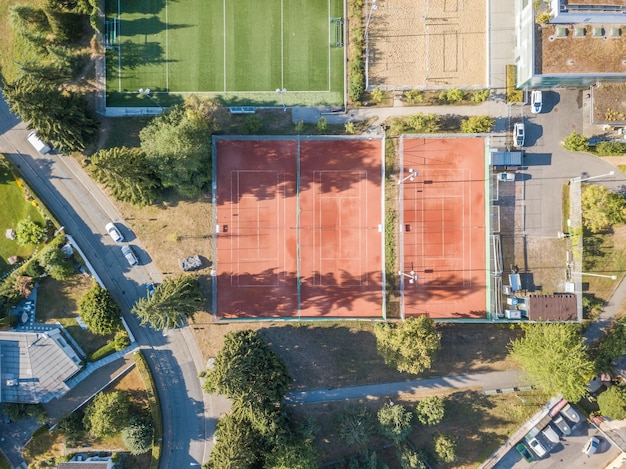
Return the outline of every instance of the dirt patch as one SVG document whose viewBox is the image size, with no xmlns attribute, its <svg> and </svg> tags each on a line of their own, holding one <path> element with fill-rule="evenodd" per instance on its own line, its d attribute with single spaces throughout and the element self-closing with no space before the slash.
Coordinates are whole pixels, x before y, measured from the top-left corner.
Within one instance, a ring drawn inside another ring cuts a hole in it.
<svg viewBox="0 0 626 469">
<path fill-rule="evenodd" d="M 364 10 L 366 24 L 369 16 L 369 84 L 386 89 L 419 88 L 454 86 L 485 86 L 487 81 L 486 70 L 486 3 L 481 0 L 430 0 L 426 2 L 416 2 L 412 0 L 385 0 L 377 3 L 377 9 L 372 11 L 366 6 Z M 470 56 L 472 60 L 464 60 Z"/>
<path fill-rule="evenodd" d="M 596 87 L 592 87 L 593 123 L 598 124 L 620 125 L 626 123 L 626 85 L 622 84 L 603 84 Z"/>
</svg>

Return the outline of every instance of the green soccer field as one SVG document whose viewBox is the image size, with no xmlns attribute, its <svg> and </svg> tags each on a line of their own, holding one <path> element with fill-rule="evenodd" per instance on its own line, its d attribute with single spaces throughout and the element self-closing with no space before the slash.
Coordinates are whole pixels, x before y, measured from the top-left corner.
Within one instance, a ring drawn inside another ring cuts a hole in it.
<svg viewBox="0 0 626 469">
<path fill-rule="evenodd" d="M 283 101 L 287 105 L 343 104 L 344 70 L 343 26 L 335 20 L 344 17 L 342 0 L 266 0 L 259 2 L 247 0 L 106 0 L 107 38 L 106 68 L 107 106 L 154 106 L 149 97 L 138 94 L 140 88 L 150 88 L 153 100 L 164 106 L 179 101 L 190 93 L 208 93 L 218 95 L 229 105 L 282 105 Z"/>
</svg>

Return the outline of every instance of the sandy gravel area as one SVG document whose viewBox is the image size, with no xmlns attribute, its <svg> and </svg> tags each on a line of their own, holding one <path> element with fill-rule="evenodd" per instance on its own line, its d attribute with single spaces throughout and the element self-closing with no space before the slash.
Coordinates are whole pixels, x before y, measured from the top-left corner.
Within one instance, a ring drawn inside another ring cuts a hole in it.
<svg viewBox="0 0 626 469">
<path fill-rule="evenodd" d="M 486 5 L 485 0 L 377 0 L 376 9 L 371 11 L 369 26 L 369 84 L 388 90 L 414 88 L 485 87 L 487 82 Z M 370 13 L 369 3 L 364 9 L 366 20 Z"/>
</svg>

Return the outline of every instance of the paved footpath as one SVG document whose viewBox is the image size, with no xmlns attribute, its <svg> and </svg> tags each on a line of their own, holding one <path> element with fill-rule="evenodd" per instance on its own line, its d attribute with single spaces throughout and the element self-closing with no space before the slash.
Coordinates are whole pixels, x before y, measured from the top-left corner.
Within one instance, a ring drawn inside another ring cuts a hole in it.
<svg viewBox="0 0 626 469">
<path fill-rule="evenodd" d="M 391 396 L 401 393 L 431 393 L 445 389 L 481 388 L 485 391 L 489 391 L 508 388 L 520 387 L 526 385 L 525 381 L 521 380 L 517 370 L 508 370 L 482 373 L 465 374 L 400 382 L 361 386 L 293 392 L 287 394 L 286 401 L 290 404 L 308 404 L 332 401 Z"/>
</svg>

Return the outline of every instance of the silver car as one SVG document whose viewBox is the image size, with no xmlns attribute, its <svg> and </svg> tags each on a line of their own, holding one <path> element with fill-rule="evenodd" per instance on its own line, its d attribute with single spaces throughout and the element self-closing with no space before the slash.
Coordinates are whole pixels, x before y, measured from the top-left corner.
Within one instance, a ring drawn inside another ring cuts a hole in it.
<svg viewBox="0 0 626 469">
<path fill-rule="evenodd" d="M 567 422 L 565 420 L 561 415 L 558 415 L 553 421 L 552 423 L 560 430 L 562 434 L 566 436 L 570 434 L 571 433 L 571 429 Z"/>
<path fill-rule="evenodd" d="M 560 410 L 560 413 L 569 420 L 573 423 L 576 424 L 580 422 L 580 416 L 576 410 L 568 403 Z"/>
<path fill-rule="evenodd" d="M 131 247 L 127 245 L 121 246 L 121 250 L 127 261 L 131 267 L 138 264 L 138 260 Z"/>
</svg>

